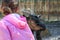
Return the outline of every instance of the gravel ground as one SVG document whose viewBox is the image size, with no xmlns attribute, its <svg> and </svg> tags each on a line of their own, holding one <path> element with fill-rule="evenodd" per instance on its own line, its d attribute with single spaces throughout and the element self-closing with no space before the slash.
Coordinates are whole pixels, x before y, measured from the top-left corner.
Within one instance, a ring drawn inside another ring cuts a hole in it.
<svg viewBox="0 0 60 40">
<path fill-rule="evenodd" d="M 49 31 L 51 35 L 47 37 L 43 37 L 42 40 L 60 40 L 60 22 L 56 23 L 52 24 L 54 23 L 50 24 L 49 25 L 48 23 L 47 28 Z"/>
</svg>

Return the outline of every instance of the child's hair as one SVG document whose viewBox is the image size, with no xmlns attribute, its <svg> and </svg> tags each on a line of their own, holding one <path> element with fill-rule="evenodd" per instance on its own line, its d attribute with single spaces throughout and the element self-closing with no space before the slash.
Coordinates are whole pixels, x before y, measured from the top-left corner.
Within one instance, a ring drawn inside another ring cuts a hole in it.
<svg viewBox="0 0 60 40">
<path fill-rule="evenodd" d="M 5 15 L 7 15 L 13 12 L 11 10 L 9 7 L 3 7 L 3 14 Z"/>
<path fill-rule="evenodd" d="M 18 9 L 18 4 L 16 3 L 17 4 L 11 3 L 9 5 L 10 9 L 11 7 L 12 12 L 16 12 Z"/>
</svg>

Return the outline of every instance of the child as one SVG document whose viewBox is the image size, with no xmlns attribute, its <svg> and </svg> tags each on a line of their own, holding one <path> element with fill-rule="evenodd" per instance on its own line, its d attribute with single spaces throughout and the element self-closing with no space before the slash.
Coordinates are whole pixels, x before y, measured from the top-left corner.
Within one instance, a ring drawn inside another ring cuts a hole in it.
<svg viewBox="0 0 60 40">
<path fill-rule="evenodd" d="M 9 8 L 4 8 L 4 11 L 3 11 L 5 16 L 0 20 L 0 40 L 35 40 L 33 35 L 26 21 L 26 18 L 25 17 L 20 17 L 19 15 L 15 13 L 15 14 L 11 14 L 11 11 L 7 11 L 7 9 L 9 10 Z M 6 10 L 5 10 L 6 9 Z M 7 11 L 7 12 L 6 12 Z"/>
</svg>

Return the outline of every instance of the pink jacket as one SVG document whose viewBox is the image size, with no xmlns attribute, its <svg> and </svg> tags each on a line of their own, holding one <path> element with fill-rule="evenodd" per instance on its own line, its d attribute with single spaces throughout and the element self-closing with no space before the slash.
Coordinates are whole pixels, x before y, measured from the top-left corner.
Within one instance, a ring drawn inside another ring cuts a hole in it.
<svg viewBox="0 0 60 40">
<path fill-rule="evenodd" d="M 0 23 L 0 40 L 35 40 L 33 35 L 28 25 L 25 17 L 20 16 L 17 14 L 11 14 L 9 15 L 8 15 L 1 20 Z"/>
</svg>

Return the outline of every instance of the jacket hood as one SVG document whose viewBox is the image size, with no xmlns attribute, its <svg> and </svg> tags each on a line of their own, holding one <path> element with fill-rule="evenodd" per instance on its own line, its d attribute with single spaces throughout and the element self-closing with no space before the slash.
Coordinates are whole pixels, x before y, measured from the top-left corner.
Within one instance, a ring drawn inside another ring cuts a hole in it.
<svg viewBox="0 0 60 40">
<path fill-rule="evenodd" d="M 17 27 L 22 29 L 25 28 L 26 22 L 22 21 L 24 20 L 23 16 L 21 20 L 21 18 L 18 14 L 11 14 L 6 16 L 2 19 L 12 24 Z"/>
</svg>

